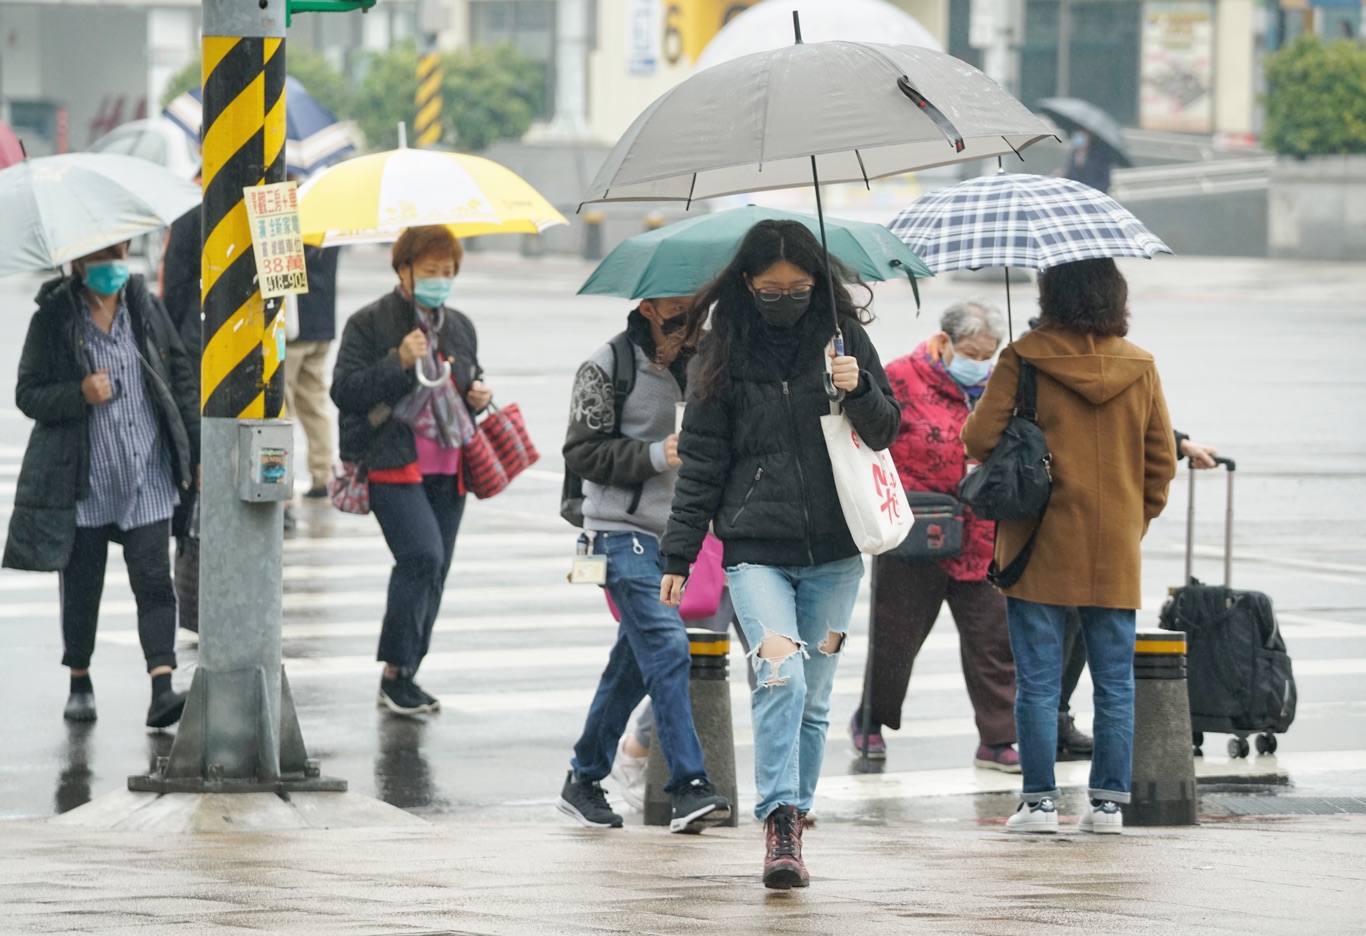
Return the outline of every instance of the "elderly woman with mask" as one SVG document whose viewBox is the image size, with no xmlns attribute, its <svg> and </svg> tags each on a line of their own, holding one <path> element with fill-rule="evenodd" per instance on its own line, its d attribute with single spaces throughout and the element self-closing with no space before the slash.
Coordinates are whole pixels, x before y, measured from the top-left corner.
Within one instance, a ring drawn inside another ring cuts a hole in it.
<svg viewBox="0 0 1366 936">
<path fill-rule="evenodd" d="M 899 729 L 908 682 L 917 655 L 946 600 L 959 631 L 962 668 L 975 714 L 980 743 L 973 760 L 976 767 L 1019 773 L 1013 712 L 1015 676 L 1004 597 L 985 580 L 994 547 L 993 525 L 974 516 L 965 506 L 962 552 L 942 561 L 910 560 L 886 554 L 876 558 L 872 656 L 865 676 L 871 708 L 868 735 L 863 736 L 863 709 L 856 710 L 849 725 L 856 749 L 872 758 L 886 757 L 882 727 Z M 1000 311 L 986 302 L 955 303 L 941 315 L 941 330 L 908 355 L 887 365 L 886 374 L 901 408 L 900 433 L 890 449 L 906 490 L 953 495 L 969 464 L 959 434 L 983 391 L 1007 329 Z"/>
<path fill-rule="evenodd" d="M 438 710 L 441 703 L 413 680 L 429 648 L 466 500 L 460 449 L 474 434 L 474 414 L 488 405 L 493 393 L 481 380 L 475 328 L 468 317 L 445 305 L 464 254 L 456 238 L 442 225 L 406 229 L 392 247 L 392 265 L 400 281 L 390 293 L 355 313 L 346 324 L 334 369 L 331 397 L 339 409 L 340 456 L 367 471 L 371 506 L 394 558 L 377 656 L 384 665 L 377 703 L 395 713 L 408 715 Z"/>
<path fill-rule="evenodd" d="M 199 441 L 199 401 L 193 363 L 162 304 L 139 275 L 130 275 L 126 241 L 75 260 L 71 275 L 50 280 L 41 287 L 19 363 L 15 403 L 34 422 L 19 478 L 3 561 L 4 567 L 34 571 L 58 571 L 64 651 L 62 663 L 70 669 L 70 693 L 63 717 L 70 721 L 95 721 L 96 707 L 90 671 L 110 542 L 120 544 L 137 606 L 138 633 L 153 691 L 145 725 L 162 729 L 179 721 L 186 697 L 171 688 L 171 674 L 175 664 L 176 596 L 172 584 L 169 554 L 170 520 L 179 501 L 196 482 Z"/>
</svg>

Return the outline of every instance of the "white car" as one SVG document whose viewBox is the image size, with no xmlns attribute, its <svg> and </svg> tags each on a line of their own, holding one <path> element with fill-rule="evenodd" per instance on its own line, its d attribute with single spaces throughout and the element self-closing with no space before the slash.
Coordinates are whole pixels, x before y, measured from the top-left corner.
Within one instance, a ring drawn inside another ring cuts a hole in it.
<svg viewBox="0 0 1366 936">
<path fill-rule="evenodd" d="M 87 149 L 91 152 L 115 153 L 147 159 L 165 167 L 178 176 L 191 181 L 198 173 L 202 162 L 195 142 L 176 124 L 165 117 L 136 120 L 123 124 L 98 139 Z M 155 280 L 159 269 L 165 235 L 164 230 L 157 230 L 138 237 L 131 246 L 133 253 L 140 253 L 146 257 L 149 279 Z"/>
</svg>

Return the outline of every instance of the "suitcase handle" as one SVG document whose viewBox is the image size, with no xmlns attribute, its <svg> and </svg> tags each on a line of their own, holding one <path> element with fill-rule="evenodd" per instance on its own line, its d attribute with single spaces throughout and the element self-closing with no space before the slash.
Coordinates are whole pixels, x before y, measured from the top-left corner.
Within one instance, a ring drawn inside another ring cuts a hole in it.
<svg viewBox="0 0 1366 936">
<path fill-rule="evenodd" d="M 1217 467 L 1222 466 L 1227 470 L 1227 487 L 1224 538 L 1224 587 L 1231 587 L 1231 566 L 1233 519 L 1233 491 L 1236 462 L 1230 458 L 1216 456 L 1214 460 Z M 1195 481 L 1198 470 L 1191 466 L 1189 470 L 1190 480 L 1187 515 L 1185 583 L 1190 584 L 1193 580 L 1193 563 L 1195 500 Z"/>
</svg>

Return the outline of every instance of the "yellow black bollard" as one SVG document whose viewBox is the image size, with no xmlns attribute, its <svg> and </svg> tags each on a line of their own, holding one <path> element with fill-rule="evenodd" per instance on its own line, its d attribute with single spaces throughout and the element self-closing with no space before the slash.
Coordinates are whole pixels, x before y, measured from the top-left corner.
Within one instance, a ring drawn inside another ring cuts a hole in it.
<svg viewBox="0 0 1366 936">
<path fill-rule="evenodd" d="M 431 148 L 440 143 L 442 136 L 441 116 L 443 103 L 441 88 L 443 77 L 440 53 L 428 52 L 420 56 L 417 68 L 418 86 L 415 97 L 416 117 L 414 125 L 417 148 Z"/>
<path fill-rule="evenodd" d="M 1186 679 L 1186 635 L 1177 631 L 1138 632 L 1134 656 L 1135 708 L 1131 803 L 1124 807 L 1125 824 L 1137 826 L 1193 825 L 1197 823 L 1198 793 L 1194 773 L 1190 715 Z"/>
<path fill-rule="evenodd" d="M 688 628 L 691 658 L 690 689 L 694 726 L 703 750 L 705 769 L 717 792 L 732 804 L 731 817 L 721 825 L 738 826 L 739 808 L 737 798 L 735 758 L 728 672 L 730 641 L 727 633 Z M 657 726 L 651 743 L 644 801 L 644 824 L 669 826 L 672 814 L 671 798 L 663 789 L 668 781 L 668 768 L 659 744 L 660 735 Z"/>
</svg>

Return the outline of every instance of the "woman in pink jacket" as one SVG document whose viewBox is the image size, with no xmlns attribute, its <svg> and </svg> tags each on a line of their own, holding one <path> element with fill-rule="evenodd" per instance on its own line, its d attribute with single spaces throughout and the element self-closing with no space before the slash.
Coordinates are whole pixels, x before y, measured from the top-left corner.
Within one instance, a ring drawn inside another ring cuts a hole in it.
<svg viewBox="0 0 1366 936">
<path fill-rule="evenodd" d="M 872 655 L 865 677 L 869 682 L 871 713 L 869 735 L 862 735 L 862 708 L 855 712 L 849 724 L 856 751 L 867 746 L 870 759 L 886 757 L 882 728 L 900 729 L 903 704 L 915 659 L 946 600 L 959 631 L 963 672 L 975 714 L 980 743 L 973 760 L 977 767 L 1019 773 L 1013 710 L 1015 675 L 1003 596 L 985 580 L 994 548 L 993 527 L 965 509 L 962 553 L 941 561 L 908 560 L 885 554 L 876 558 Z M 890 449 L 906 491 L 955 494 L 968 462 L 959 435 L 991 372 L 991 363 L 1005 336 L 1005 323 L 999 311 L 983 301 L 951 305 L 941 316 L 941 330 L 908 355 L 887 365 L 886 372 L 902 411 L 900 434 Z"/>
</svg>

